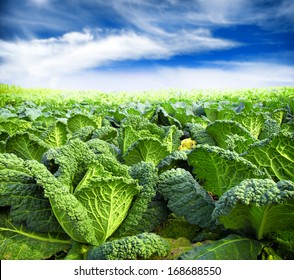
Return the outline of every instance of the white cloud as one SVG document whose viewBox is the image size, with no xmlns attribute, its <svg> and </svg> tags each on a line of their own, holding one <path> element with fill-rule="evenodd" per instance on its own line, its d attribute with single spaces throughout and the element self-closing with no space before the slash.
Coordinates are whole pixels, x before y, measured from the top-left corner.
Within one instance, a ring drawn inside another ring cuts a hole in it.
<svg viewBox="0 0 294 280">
<path fill-rule="evenodd" d="M 272 63 L 256 62 L 236 62 L 232 63 L 220 62 L 217 65 L 200 68 L 189 68 L 179 67 L 175 68 L 167 67 L 161 67 L 149 69 L 135 69 L 128 71 L 83 71 L 66 75 L 42 77 L 37 78 L 27 75 L 19 75 L 18 73 L 10 83 L 28 87 L 48 87 L 62 89 L 95 89 L 107 92 L 119 91 L 140 92 L 151 90 L 165 90 L 178 88 L 183 90 L 204 89 L 222 89 L 245 88 L 252 88 L 278 86 L 294 86 L 294 67 Z"/>
<path fill-rule="evenodd" d="M 269 29 L 277 29 L 279 32 L 293 30 L 294 24 L 294 20 L 293 16 L 294 10 L 294 2 L 291 0 L 283 0 L 279 1 L 271 0 L 257 0 L 253 1 L 247 0 L 236 0 L 232 1 L 222 0 L 212 0 L 208 1 L 204 0 L 194 0 L 195 6 L 198 9 L 191 9 L 189 15 L 189 19 L 193 20 L 194 15 L 196 22 L 206 24 L 210 23 L 216 27 L 220 25 L 256 25 L 262 28 Z"/>
<path fill-rule="evenodd" d="M 279 1 L 271 0 L 236 0 L 232 1 L 224 0 L 197 0 L 183 1 L 179 0 L 147 1 L 143 0 L 139 1 L 129 0 L 109 0 L 108 2 L 112 7 L 125 21 L 129 22 L 138 28 L 147 32 L 160 33 L 169 30 L 170 27 L 177 28 L 185 26 L 189 31 L 190 28 L 205 27 L 217 28 L 229 25 L 246 25 L 250 24 L 259 26 L 263 28 L 275 28 L 281 31 L 282 29 L 293 30 L 294 22 L 293 14 L 294 12 L 294 2 L 291 0 L 283 0 Z M 96 0 L 101 3 L 103 0 Z"/>
<path fill-rule="evenodd" d="M 79 43 L 88 42 L 93 40 L 93 36 L 90 32 L 89 30 L 85 30 L 85 32 L 71 32 L 67 33 L 62 36 L 61 41 L 72 43 Z"/>
<path fill-rule="evenodd" d="M 110 33 L 96 32 L 88 30 L 81 32 L 73 32 L 67 33 L 60 37 L 54 37 L 46 39 L 36 39 L 29 41 L 21 41 L 11 42 L 1 41 L 0 48 L 0 54 L 3 58 L 2 67 L 2 78 L 4 81 L 15 77 L 17 73 L 25 75 L 29 75 L 36 78 L 57 76 L 73 73 L 77 73 L 84 70 L 99 67 L 115 61 L 149 59 L 166 59 L 172 56 L 185 53 L 230 48 L 238 44 L 231 41 L 215 38 L 212 35 L 208 30 L 203 29 L 199 29 L 191 32 L 182 31 L 179 37 L 171 34 L 159 38 L 155 38 L 129 31 L 123 31 L 120 33 Z"/>
<path fill-rule="evenodd" d="M 98 25 L 111 22 L 115 27 L 120 26 L 142 32 L 151 36 L 163 36 L 169 33 L 174 35 L 181 34 L 181 31 L 189 32 L 199 28 L 208 28 L 213 29 L 230 25 L 255 25 L 278 32 L 282 30 L 293 30 L 294 26 L 294 4 L 293 0 L 283 0 L 279 1 L 271 0 L 236 0 L 232 1 L 224 0 L 190 0 L 186 1 L 178 0 L 164 0 L 160 1 L 154 0 L 71 0 L 58 1 L 54 0 L 28 0 L 20 2 L 18 6 L 12 1 L 7 1 L 6 9 L 1 18 L 3 25 L 11 27 L 19 34 L 29 37 L 38 34 L 48 33 L 53 31 L 58 33 L 67 32 L 71 29 L 80 30 L 84 27 Z M 27 1 L 32 4 L 27 6 Z"/>
<path fill-rule="evenodd" d="M 168 50 L 155 42 L 144 36 L 140 36 L 131 32 L 118 35 L 111 35 L 107 37 L 94 39 L 92 35 L 87 32 L 84 33 L 72 32 L 57 38 L 41 39 L 29 41 L 7 42 L 1 41 L 0 54 L 5 60 L 2 64 L 3 73 L 2 78 L 14 77 L 16 72 L 22 72 L 29 75 L 38 77 L 55 76 L 71 73 L 103 65 L 112 61 L 119 61 L 127 59 L 135 59 L 150 58 L 165 57 L 170 55 Z"/>
<path fill-rule="evenodd" d="M 39 6 L 32 14 L 17 10 L 20 14 L 5 17 L 6 23 L 22 26 L 29 33 L 34 26 L 31 37 L 38 28 L 48 30 L 72 30 L 71 23 L 79 22 L 80 26 L 87 26 L 83 20 L 91 14 L 92 10 L 82 8 L 82 3 L 87 4 L 92 7 L 103 8 L 99 15 L 103 14 L 104 9 L 118 18 L 119 23 L 124 22 L 124 29 L 111 30 L 101 29 L 101 26 L 96 29 L 85 29 L 81 32 L 74 31 L 65 33 L 61 36 L 42 39 L 38 39 L 11 41 L 0 41 L 0 55 L 1 59 L 0 82 L 25 85 L 25 86 L 98 88 L 109 91 L 116 90 L 126 90 L 155 89 L 175 87 L 185 88 L 226 87 L 243 87 L 281 85 L 293 85 L 293 67 L 277 63 L 237 62 L 231 63 L 219 62 L 202 69 L 176 68 L 159 68 L 146 71 L 120 72 L 104 73 L 98 70 L 102 66 L 121 61 L 148 59 L 168 59 L 174 56 L 178 55 L 228 49 L 240 46 L 240 42 L 214 37 L 213 30 L 221 25 L 242 24 L 257 24 L 261 26 L 269 26 L 277 23 L 279 19 L 285 18 L 289 27 L 293 22 L 292 13 L 294 9 L 293 1 L 283 0 L 264 11 L 262 7 L 263 0 L 252 1 L 244 0 L 227 1 L 223 0 L 193 0 L 189 1 L 171 0 L 162 1 L 150 0 L 110 0 L 106 2 L 101 0 L 81 0 L 58 2 L 59 6 L 53 4 L 56 0 L 29 0 L 33 4 Z M 69 12 L 56 9 L 60 7 L 69 7 Z M 72 13 L 74 6 L 79 13 Z M 43 10 L 38 8 L 47 6 Z M 85 16 L 79 18 L 80 13 Z"/>
<path fill-rule="evenodd" d="M 168 33 L 161 37 L 157 38 L 129 31 L 113 32 L 103 32 L 103 30 L 92 30 L 86 29 L 82 32 L 69 32 L 62 36 L 45 39 L 36 39 L 29 41 L 0 41 L 0 56 L 3 57 L 0 73 L 2 83 L 15 84 L 33 87 L 82 88 L 94 88 L 107 91 L 140 90 L 175 88 L 201 88 L 252 87 L 288 85 L 294 85 L 294 67 L 277 63 L 255 62 L 227 62 L 223 61 L 213 62 L 204 67 L 191 69 L 182 67 L 168 68 L 160 67 L 147 70 L 119 71 L 109 71 L 103 72 L 98 68 L 115 61 L 150 59 L 166 59 L 178 54 L 230 48 L 236 46 L 235 42 L 214 38 L 209 30 L 204 28 L 199 28 L 191 32 L 181 31 L 180 37 Z"/>
<path fill-rule="evenodd" d="M 30 0 L 28 1 L 35 5 L 39 6 L 43 6 L 47 5 L 51 2 L 53 1 L 51 0 Z"/>
<path fill-rule="evenodd" d="M 119 73 L 93 73 L 89 77 L 89 88 L 101 89 L 105 91 L 134 91 L 171 89 L 172 88 L 185 89 L 189 90 L 196 89 L 216 89 L 264 87 L 294 85 L 294 67 L 276 64 L 262 63 L 253 62 L 249 63 L 240 62 L 230 66 L 226 65 L 226 69 L 223 68 L 224 65 L 218 67 L 196 68 L 185 68 L 181 67 L 175 68 L 162 67 L 153 70 Z M 70 87 L 70 79 L 67 86 Z M 87 76 L 82 77 L 87 79 Z"/>
</svg>

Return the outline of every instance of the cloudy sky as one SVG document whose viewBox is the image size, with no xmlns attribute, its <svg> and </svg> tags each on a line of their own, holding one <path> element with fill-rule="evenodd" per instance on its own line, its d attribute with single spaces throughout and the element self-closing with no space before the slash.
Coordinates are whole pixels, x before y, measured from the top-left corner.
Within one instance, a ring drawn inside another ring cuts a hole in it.
<svg viewBox="0 0 294 280">
<path fill-rule="evenodd" d="M 121 0 L 2 0 L 0 6 L 1 20 L 0 33 L 0 82 L 28 87 L 47 87 L 63 89 L 96 89 L 106 91 L 138 91 L 176 88 L 185 89 L 228 88 L 244 88 L 275 86 L 294 86 L 294 0 L 288 0 Z"/>
</svg>

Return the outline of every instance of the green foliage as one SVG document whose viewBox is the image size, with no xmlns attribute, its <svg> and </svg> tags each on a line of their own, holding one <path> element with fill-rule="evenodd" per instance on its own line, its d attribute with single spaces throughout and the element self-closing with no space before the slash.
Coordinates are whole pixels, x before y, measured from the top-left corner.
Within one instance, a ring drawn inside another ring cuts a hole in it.
<svg viewBox="0 0 294 280">
<path fill-rule="evenodd" d="M 204 108 L 205 112 L 206 115 L 209 120 L 213 122 L 217 120 L 219 120 L 232 119 L 232 118 L 235 114 L 234 110 L 233 110 L 230 108 L 226 108 L 227 102 L 223 101 L 225 102 L 220 103 L 220 102 L 213 103 L 213 102 L 206 103 Z"/>
<path fill-rule="evenodd" d="M 70 138 L 73 139 L 79 139 L 84 142 L 85 142 L 89 141 L 92 137 L 94 129 L 94 127 L 92 126 L 86 126 L 81 128 L 72 134 Z"/>
<path fill-rule="evenodd" d="M 293 139 L 294 88 L 259 89 L 255 90 L 182 92 L 176 91 L 142 94 L 107 94 L 89 91 L 79 93 L 41 89 L 29 89 L 0 85 L 0 258 L 9 259 L 222 259 L 293 259 L 293 180 Z"/>
<path fill-rule="evenodd" d="M 118 169 L 118 176 L 114 173 L 116 161 L 112 161 L 114 168 L 112 168 L 111 157 L 106 169 L 99 161 L 101 157 L 97 157 L 95 161 L 93 153 L 91 157 L 91 152 L 87 145 L 79 141 L 73 141 L 69 146 L 54 152 L 51 156 L 59 161 L 61 169 L 56 172 L 56 176 L 49 174 L 43 174 L 49 172 L 43 168 L 42 170 L 34 170 L 34 175 L 38 183 L 42 185 L 45 189 L 45 196 L 49 198 L 53 210 L 62 227 L 75 240 L 84 243 L 99 244 L 105 241 L 119 226 L 126 216 L 134 195 L 138 192 L 137 182 L 130 177 L 120 177 L 127 173 L 123 173 Z M 71 186 L 78 173 L 79 182 L 73 192 Z M 88 153 L 88 161 L 85 155 L 83 149 Z M 68 165 L 70 156 L 72 165 Z M 84 165 L 84 172 L 79 168 Z M 31 168 L 36 167 L 31 164 Z M 106 158 L 102 156 L 103 161 Z M 78 155 L 81 155 L 80 159 Z"/>
<path fill-rule="evenodd" d="M 108 142 L 112 142 L 117 143 L 113 140 L 116 139 L 118 134 L 117 129 L 111 126 L 104 126 L 100 128 L 95 130 L 93 134 L 93 138 L 96 138 L 107 141 Z"/>
<path fill-rule="evenodd" d="M 111 236 L 123 221 L 127 214 L 133 198 L 133 196 L 137 194 L 138 190 L 136 181 L 122 178 L 116 178 L 112 177 L 107 179 L 101 178 L 97 179 L 89 178 L 80 185 L 78 187 L 75 192 L 75 196 L 80 203 L 88 210 L 88 216 L 91 220 L 91 224 L 95 232 L 95 242 L 91 244 L 101 244 Z"/>
<path fill-rule="evenodd" d="M 39 185 L 37 185 L 29 169 L 25 165 L 25 161 L 24 161 L 13 154 L 4 154 L 0 154 L 0 207 L 9 207 L 9 218 L 11 222 L 18 225 L 22 224 L 29 230 L 42 233 L 53 232 L 63 232 L 50 207 L 50 204 L 48 200 L 44 195 L 43 188 Z"/>
<path fill-rule="evenodd" d="M 97 128 L 101 127 L 102 118 L 100 116 L 100 118 L 96 120 L 87 116 L 80 114 L 76 114 L 68 119 L 67 124 L 69 129 L 73 134 L 82 128 L 89 126 L 91 126 L 95 128 Z"/>
<path fill-rule="evenodd" d="M 12 153 L 26 160 L 34 160 L 41 161 L 43 155 L 46 151 L 50 149 L 50 146 L 40 139 L 32 134 L 26 133 L 15 133 L 14 135 L 9 137 L 6 141 L 6 152 L 8 153 Z"/>
<path fill-rule="evenodd" d="M 259 140 L 267 139 L 271 137 L 271 135 L 275 134 L 280 132 L 281 129 L 280 126 L 276 120 L 270 119 L 269 119 L 265 120 L 265 121 L 261 131 L 259 135 Z"/>
<path fill-rule="evenodd" d="M 29 122 L 21 119 L 15 118 L 9 118 L 11 119 L 1 120 L 0 123 L 0 129 L 1 131 L 5 131 L 10 135 L 12 136 L 13 135 L 16 133 L 24 132 L 33 125 Z"/>
<path fill-rule="evenodd" d="M 229 229 L 240 230 L 253 235 L 258 240 L 263 239 L 278 231 L 289 230 L 294 230 L 294 183 L 290 181 L 281 181 L 277 183 L 269 179 L 249 179 L 243 181 L 238 185 L 226 192 L 217 202 L 212 216 Z"/>
<path fill-rule="evenodd" d="M 286 133 L 281 133 L 277 134 L 274 134 L 268 139 L 258 142 L 253 145 L 249 147 L 248 151 L 244 154 L 244 158 L 248 159 L 254 164 L 259 166 L 267 170 L 267 171 L 274 180 L 290 180 L 294 181 L 294 144 L 294 134 Z"/>
<path fill-rule="evenodd" d="M 168 127 L 166 130 L 153 123 L 150 123 L 147 119 L 132 115 L 122 121 L 118 137 L 118 143 L 124 160 L 127 165 L 132 165 L 142 161 L 154 163 L 156 165 L 164 158 L 170 154 L 174 150 L 176 150 L 180 143 L 180 137 L 182 136 L 182 132 L 178 130 L 175 126 Z"/>
<path fill-rule="evenodd" d="M 63 123 L 59 121 L 56 122 L 50 125 L 46 131 L 42 133 L 41 138 L 46 143 L 52 148 L 59 147 L 66 144 L 67 140 L 67 132 L 66 125 Z"/>
<path fill-rule="evenodd" d="M 1 241 L 0 250 L 0 259 L 47 259 L 59 252 L 68 249 L 71 243 L 69 239 L 65 234 L 55 216 L 48 200 L 44 195 L 43 188 L 36 183 L 25 161 L 12 154 L 0 154 L 0 237 Z"/>
<path fill-rule="evenodd" d="M 152 199 L 148 206 L 147 210 L 143 213 L 139 223 L 136 222 L 136 226 L 135 226 L 131 228 L 129 226 L 129 234 L 132 235 L 144 232 L 155 232 L 162 223 L 162 222 L 166 221 L 170 213 L 170 211 L 162 197 L 157 194 Z M 118 229 L 118 233 L 120 233 L 120 229 Z M 128 221 L 128 217 L 127 220 L 125 221 Z"/>
<path fill-rule="evenodd" d="M 71 241 L 67 237 L 60 234 L 53 234 L 47 233 L 45 234 L 28 232 L 22 227 L 18 228 L 14 227 L 10 228 L 6 227 L 0 227 L 0 260 L 37 260 L 48 259 L 60 252 L 65 252 L 71 245 Z"/>
<path fill-rule="evenodd" d="M 214 242 L 196 247 L 189 251 L 183 254 L 178 258 L 181 260 L 256 260 L 261 253 L 263 246 L 261 243 L 253 239 L 236 235 L 229 235 L 227 237 Z"/>
<path fill-rule="evenodd" d="M 204 126 L 198 123 L 188 123 L 185 128 L 187 132 L 192 136 L 190 137 L 196 141 L 196 144 L 207 144 L 213 146 L 216 144 L 212 136 L 209 135 L 205 128 L 208 125 L 206 124 L 204 128 Z"/>
<path fill-rule="evenodd" d="M 149 222 L 144 214 L 150 210 L 148 208 L 156 194 L 155 188 L 158 180 L 158 178 L 154 164 L 142 162 L 132 166 L 129 170 L 129 173 L 132 178 L 139 180 L 139 185 L 142 187 L 133 202 L 126 218 L 122 224 L 119 228 L 116 234 L 119 236 L 124 236 L 136 234 L 141 232 L 140 230 L 143 223 L 146 226 L 145 231 L 147 231 Z"/>
<path fill-rule="evenodd" d="M 179 127 L 181 127 L 181 124 L 175 117 L 171 116 L 175 113 L 175 109 L 168 103 L 164 103 L 166 104 L 162 104 L 162 106 L 167 107 L 168 107 L 167 110 L 173 113 L 170 114 L 162 107 L 157 108 L 157 109 L 154 116 L 153 115 L 152 121 L 157 123 L 158 124 L 168 126 L 175 125 Z"/>
<path fill-rule="evenodd" d="M 101 164 L 93 161 L 97 166 L 90 165 L 91 162 L 84 162 L 85 171 L 88 163 L 88 171 L 84 173 L 73 194 L 70 186 L 76 173 L 80 173 L 78 160 L 81 165 L 82 159 L 78 157 L 78 153 L 70 154 L 78 148 L 81 153 L 85 148 L 91 155 L 91 152 L 87 145 L 80 141 L 76 141 L 67 146 L 64 146 L 58 150 L 51 151 L 51 158 L 55 159 L 58 158 L 61 165 L 64 168 L 56 172 L 56 176 L 52 175 L 43 164 L 33 161 L 19 161 L 17 167 L 28 174 L 27 180 L 35 181 L 44 188 L 44 196 L 49 199 L 52 209 L 59 223 L 67 234 L 74 240 L 84 243 L 95 244 L 99 244 L 106 240 L 118 227 L 127 214 L 129 208 L 133 197 L 138 191 L 137 182 L 129 177 L 114 177 L 112 173 L 105 170 Z M 3 168 L 6 173 L 2 177 L 9 182 L 10 177 L 15 183 L 15 178 L 7 169 L 7 165 L 3 164 Z M 27 210 L 30 205 L 26 200 L 17 197 L 24 206 L 23 210 Z M 3 190 L 3 196 L 7 197 L 7 193 L 10 185 L 4 185 Z M 8 197 L 8 202 L 1 206 L 7 206 L 13 198 Z M 68 166 L 70 156 L 72 156 L 72 165 Z M 27 195 L 26 189 L 20 189 L 20 191 Z M 34 222 L 37 218 L 32 216 Z M 76 155 L 76 161 L 74 161 L 74 155 Z M 16 156 L 13 160 L 17 161 Z M 36 203 L 32 204 L 37 207 Z M 97 208 L 101 203 L 101 207 Z"/>
<path fill-rule="evenodd" d="M 139 116 L 132 115 L 124 119 L 119 130 L 118 143 L 123 155 L 127 152 L 127 150 L 131 145 L 137 141 L 146 137 L 152 137 L 159 140 L 165 137 L 165 133 L 164 129 L 160 128 L 156 124 L 150 123 L 148 119 L 139 117 Z"/>
<path fill-rule="evenodd" d="M 86 142 L 87 145 L 95 155 L 101 155 L 98 157 L 102 157 L 102 155 L 112 157 L 115 159 L 118 157 L 119 153 L 119 151 L 115 145 L 109 144 L 111 143 L 95 138 Z M 102 158 L 101 159 L 102 161 Z"/>
<path fill-rule="evenodd" d="M 95 160 L 97 160 L 98 161 L 105 171 L 114 176 L 119 177 L 124 177 L 130 179 L 131 179 L 131 177 L 128 172 L 129 168 L 125 165 L 120 162 L 111 154 L 107 153 L 105 154 L 101 153 L 100 155 L 100 153 L 96 155 Z M 102 175 L 103 177 L 103 174 L 99 174 Z"/>
<path fill-rule="evenodd" d="M 5 140 L 9 137 L 9 133 L 8 132 L 4 130 L 0 130 L 0 141 L 4 141 L 3 142 L 5 145 Z"/>
<path fill-rule="evenodd" d="M 158 190 L 164 197 L 168 202 L 167 206 L 168 206 L 170 210 L 179 216 L 184 216 L 186 220 L 192 224 L 198 225 L 202 227 L 213 227 L 214 223 L 210 218 L 212 212 L 214 208 L 214 203 L 212 199 L 204 189 L 194 180 L 192 176 L 188 171 L 179 168 L 166 171 L 160 175 L 159 180 Z"/>
<path fill-rule="evenodd" d="M 256 139 L 258 139 L 261 132 L 263 128 L 265 120 L 266 119 L 264 114 L 260 112 L 248 111 L 250 112 L 247 112 L 241 113 L 235 116 L 234 120 L 238 122 L 250 132 L 255 138 Z"/>
<path fill-rule="evenodd" d="M 287 133 L 294 133 L 294 119 L 293 119 L 290 121 L 282 124 L 281 127 L 282 132 Z"/>
<path fill-rule="evenodd" d="M 176 259 L 179 257 L 184 253 L 191 250 L 192 249 L 197 245 L 200 245 L 191 243 L 189 239 L 182 237 L 181 237 L 176 239 L 170 238 L 165 238 L 166 241 L 169 242 L 170 246 L 170 250 L 167 256 L 161 257 L 154 257 L 151 259 L 155 259 L 172 260 Z"/>
<path fill-rule="evenodd" d="M 88 211 L 78 199 L 74 195 L 69 192 L 69 188 L 64 185 L 47 170 L 44 165 L 39 164 L 36 162 L 32 161 L 26 163 L 26 167 L 29 169 L 37 183 L 43 186 L 44 190 L 44 194 L 49 200 L 53 211 L 59 223 L 67 234 L 74 240 L 83 243 L 97 244 L 94 230 L 91 219 L 88 215 Z"/>
<path fill-rule="evenodd" d="M 194 168 L 193 172 L 198 180 L 203 180 L 204 184 L 203 185 L 205 189 L 220 197 L 227 190 L 236 185 L 245 179 L 254 178 L 264 178 L 268 176 L 255 165 L 232 151 L 226 150 L 219 147 L 206 145 L 197 145 L 195 149 L 188 155 L 188 163 Z"/>
<path fill-rule="evenodd" d="M 137 235 L 126 237 L 106 242 L 99 246 L 93 248 L 89 250 L 87 258 L 93 260 L 127 260 L 146 259 L 150 259 L 154 255 L 161 257 L 167 255 L 170 249 L 169 243 L 164 239 L 154 233 L 142 233 Z"/>
<path fill-rule="evenodd" d="M 142 161 L 149 162 L 156 164 L 158 164 L 160 161 L 162 159 L 169 155 L 169 151 L 168 149 L 161 141 L 151 137 L 145 138 L 135 141 L 132 146 L 130 146 L 124 156 L 124 160 L 127 165 L 132 165 L 138 163 Z"/>
<path fill-rule="evenodd" d="M 77 242 L 73 241 L 70 249 L 66 255 L 65 260 L 82 260 L 86 259 L 87 253 L 89 249 L 90 246 L 88 244 L 84 244 Z"/>
<path fill-rule="evenodd" d="M 294 231 L 292 230 L 287 230 L 289 229 L 285 230 L 276 231 L 271 237 L 277 244 L 277 253 L 281 256 L 285 256 L 287 260 L 288 259 L 293 260 L 294 258 Z"/>
<path fill-rule="evenodd" d="M 200 230 L 200 227 L 196 225 L 193 225 L 186 221 L 184 217 L 179 217 L 172 213 L 169 217 L 161 226 L 157 231 L 158 232 L 156 233 L 165 238 L 169 238 L 173 239 L 184 238 L 189 240 L 192 241 Z"/>
<path fill-rule="evenodd" d="M 51 149 L 43 155 L 42 161 L 45 165 L 55 176 L 61 182 L 72 192 L 78 183 L 83 177 L 87 170 L 87 165 L 93 161 L 95 157 L 94 153 L 92 152 L 87 144 L 78 139 L 74 139 L 67 144 L 59 148 Z"/>
<path fill-rule="evenodd" d="M 46 128 L 51 126 L 52 124 L 53 126 L 56 121 L 56 117 L 49 115 L 44 115 L 44 114 L 35 119 L 34 123 L 32 124 L 35 125 L 41 126 Z M 60 121 L 61 123 L 61 120 Z"/>
<path fill-rule="evenodd" d="M 240 154 L 248 149 L 249 145 L 255 142 L 254 137 L 240 124 L 236 122 L 228 120 L 218 120 L 214 122 L 209 124 L 206 128 L 207 133 L 212 136 L 218 146 L 224 149 L 234 151 Z"/>
<path fill-rule="evenodd" d="M 183 133 L 182 131 L 176 128 L 176 126 L 172 125 L 174 126 L 169 126 L 166 130 L 165 136 L 163 140 L 163 144 L 165 145 L 169 153 L 171 153 L 176 150 L 177 150 L 181 143 L 180 138 L 182 137 Z"/>
<path fill-rule="evenodd" d="M 0 153 L 5 153 L 5 141 L 1 141 L 0 139 Z"/>
<path fill-rule="evenodd" d="M 181 166 L 181 163 L 186 163 L 188 158 L 187 153 L 186 151 L 175 151 L 160 161 L 158 165 L 157 164 L 158 169 L 162 172 L 174 168 L 172 167 Z"/>
</svg>

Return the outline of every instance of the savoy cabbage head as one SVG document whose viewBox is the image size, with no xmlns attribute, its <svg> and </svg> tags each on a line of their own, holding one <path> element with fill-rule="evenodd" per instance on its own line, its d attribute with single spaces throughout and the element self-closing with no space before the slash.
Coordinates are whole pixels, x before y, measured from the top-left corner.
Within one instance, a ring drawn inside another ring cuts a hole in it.
<svg viewBox="0 0 294 280">
<path fill-rule="evenodd" d="M 263 239 L 277 232 L 290 230 L 294 230 L 294 184 L 290 181 L 280 181 L 276 183 L 270 179 L 248 179 L 243 181 L 238 185 L 229 190 L 217 201 L 212 217 L 222 224 L 228 229 L 239 230 L 250 234 L 259 240 Z"/>
<path fill-rule="evenodd" d="M 2 176 L 6 183 L 2 185 L 1 202 L 7 196 L 4 206 L 16 205 L 20 199 L 18 195 L 8 197 L 7 190 L 11 189 L 10 194 L 18 192 L 28 195 L 31 189 L 30 197 L 36 196 L 38 190 L 42 190 L 39 195 L 44 205 L 35 203 L 35 208 L 38 204 L 41 212 L 43 206 L 47 208 L 50 201 L 51 209 L 49 214 L 53 212 L 60 226 L 72 239 L 79 242 L 97 245 L 103 243 L 119 226 L 126 216 L 134 196 L 139 192 L 140 188 L 137 181 L 127 174 L 127 169 L 118 168 L 118 164 L 112 154 L 99 155 L 93 153 L 88 145 L 76 139 L 59 149 L 51 150 L 46 154 L 47 164 L 54 162 L 55 166 L 55 173 L 51 173 L 45 165 L 34 160 L 22 160 L 14 155 L 6 154 L 1 155 Z M 23 210 L 27 211 L 32 202 L 22 198 Z M 17 221 L 14 217 L 16 213 L 12 207 L 10 211 L 10 217 Z M 32 218 L 29 214 L 25 221 L 29 225 Z M 34 218 L 35 223 L 39 222 L 39 218 Z M 13 190 L 16 183 L 18 188 Z"/>
</svg>

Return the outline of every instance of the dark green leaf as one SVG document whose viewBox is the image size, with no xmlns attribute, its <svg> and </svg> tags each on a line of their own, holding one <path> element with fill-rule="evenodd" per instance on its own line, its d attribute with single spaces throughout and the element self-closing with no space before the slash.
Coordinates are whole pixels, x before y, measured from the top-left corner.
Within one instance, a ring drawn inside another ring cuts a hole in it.
<svg viewBox="0 0 294 280">
<path fill-rule="evenodd" d="M 262 243 L 255 240 L 240 236 L 236 235 L 229 235 L 227 237 L 211 243 L 199 246 L 183 254 L 178 258 L 181 260 L 257 260 L 259 255 L 260 255 L 263 247 Z"/>
</svg>

